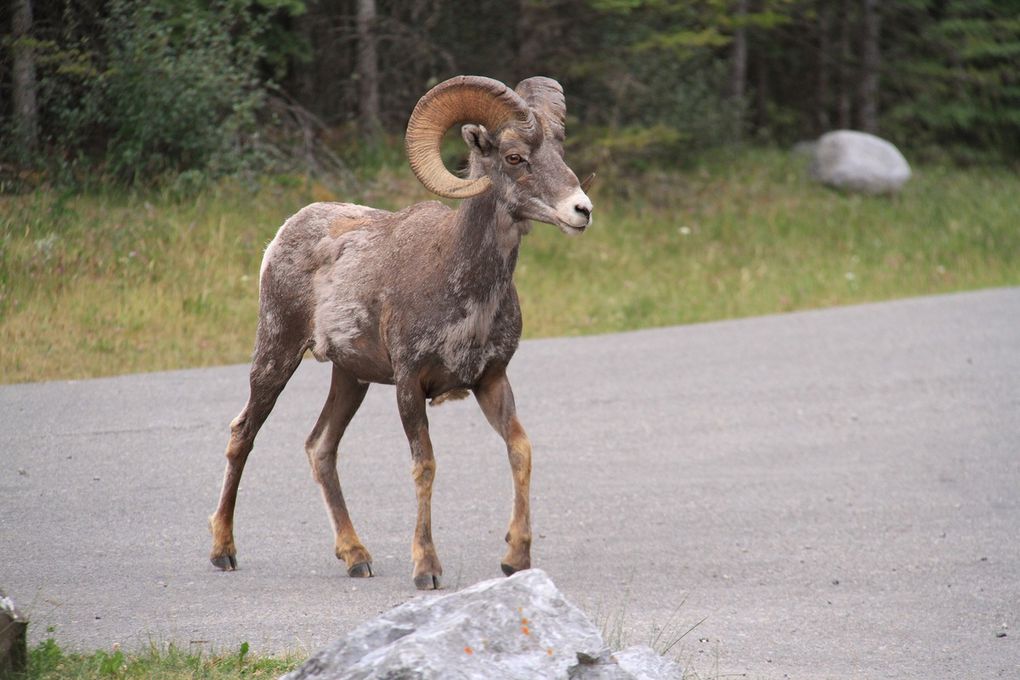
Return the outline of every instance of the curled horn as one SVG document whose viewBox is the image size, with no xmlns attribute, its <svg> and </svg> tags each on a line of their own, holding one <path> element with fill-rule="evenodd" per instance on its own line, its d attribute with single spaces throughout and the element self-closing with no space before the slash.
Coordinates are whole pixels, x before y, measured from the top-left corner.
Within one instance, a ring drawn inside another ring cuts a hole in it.
<svg viewBox="0 0 1020 680">
<path fill-rule="evenodd" d="M 490 187 L 489 177 L 463 179 L 449 172 L 443 164 L 440 152 L 441 141 L 447 130 L 457 123 L 478 123 L 495 132 L 507 123 L 512 122 L 524 127 L 526 131 L 537 126 L 534 114 L 519 95 L 501 82 L 480 76 L 457 76 L 435 86 L 420 99 L 410 117 L 405 137 L 405 145 L 412 170 L 424 186 L 434 193 L 449 198 L 468 198 L 484 192 Z"/>
<path fill-rule="evenodd" d="M 561 150 L 565 137 L 566 104 L 562 86 L 555 80 L 547 77 L 538 76 L 523 80 L 516 86 L 516 91 L 533 110 L 537 112 L 546 138 L 554 140 Z"/>
</svg>

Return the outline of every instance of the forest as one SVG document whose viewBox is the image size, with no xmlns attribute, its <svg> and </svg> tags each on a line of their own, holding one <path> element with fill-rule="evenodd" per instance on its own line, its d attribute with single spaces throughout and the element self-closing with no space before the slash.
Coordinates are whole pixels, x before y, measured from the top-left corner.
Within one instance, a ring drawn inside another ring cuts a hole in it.
<svg viewBox="0 0 1020 680">
<path fill-rule="evenodd" d="M 572 146 L 589 164 L 634 168 L 681 166 L 706 150 L 735 145 L 789 145 L 839 127 L 878 133 L 920 158 L 965 163 L 1015 163 L 1020 156 L 1020 8 L 1015 0 L 695 0 L 482 0 L 470 3 L 430 0 L 7 0 L 0 21 L 3 37 L 0 71 L 0 127 L 3 133 L 0 180 L 7 191 L 44 181 L 73 184 L 98 177 L 118 183 L 144 184 L 189 172 L 205 177 L 284 168 L 326 173 L 349 164 L 354 150 L 366 151 L 401 133 L 412 106 L 431 85 L 459 73 L 483 74 L 511 84 L 537 73 L 559 79 L 568 94 Z"/>
</svg>

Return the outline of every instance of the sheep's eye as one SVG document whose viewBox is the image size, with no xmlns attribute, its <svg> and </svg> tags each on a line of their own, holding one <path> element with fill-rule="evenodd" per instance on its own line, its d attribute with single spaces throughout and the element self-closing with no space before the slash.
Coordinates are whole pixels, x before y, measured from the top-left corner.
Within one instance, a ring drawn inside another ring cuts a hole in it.
<svg viewBox="0 0 1020 680">
<path fill-rule="evenodd" d="M 510 154 L 505 157 L 505 160 L 511 165 L 516 165 L 520 164 L 523 160 L 522 156 L 518 154 L 514 153 L 515 154 Z"/>
</svg>

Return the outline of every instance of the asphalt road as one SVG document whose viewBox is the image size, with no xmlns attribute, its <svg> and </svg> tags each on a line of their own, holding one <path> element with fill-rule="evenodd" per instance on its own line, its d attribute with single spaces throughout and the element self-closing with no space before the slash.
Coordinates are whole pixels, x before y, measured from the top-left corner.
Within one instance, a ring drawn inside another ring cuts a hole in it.
<svg viewBox="0 0 1020 680">
<path fill-rule="evenodd" d="M 1007 289 L 606 336 L 524 342 L 510 369 L 520 413 L 534 444 L 534 563 L 607 629 L 613 641 L 646 642 L 665 626 L 660 644 L 704 620 L 672 650 L 703 677 L 820 678 L 1019 678 L 1020 674 L 1020 289 Z M 235 524 L 240 571 L 222 574 L 209 564 L 206 519 L 216 504 L 228 428 L 246 397 L 246 366 L 0 387 L 0 585 L 31 615 L 33 642 L 51 635 L 67 648 L 88 649 L 173 642 L 185 647 L 230 651 L 248 640 L 254 653 L 310 652 L 375 614 L 417 595 L 409 575 L 414 502 L 409 456 L 390 387 L 373 386 L 342 444 L 341 477 L 355 524 L 375 559 L 375 579 L 350 580 L 333 556 L 329 525 L 301 447 L 328 390 L 328 367 L 304 362 L 256 442 L 241 488 Z M 468 399 L 429 410 L 438 466 L 434 500 L 434 535 L 449 589 L 497 576 L 512 487 L 503 445 Z"/>
</svg>

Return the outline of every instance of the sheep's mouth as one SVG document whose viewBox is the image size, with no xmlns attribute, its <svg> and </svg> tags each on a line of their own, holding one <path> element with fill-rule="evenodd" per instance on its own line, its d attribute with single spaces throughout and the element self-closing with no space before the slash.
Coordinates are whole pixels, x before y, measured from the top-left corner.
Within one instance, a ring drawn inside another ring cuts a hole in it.
<svg viewBox="0 0 1020 680">
<path fill-rule="evenodd" d="M 570 236 L 580 235 L 586 230 L 589 225 L 587 224 L 579 226 L 572 225 L 562 220 L 557 220 L 556 224 L 562 232 Z"/>
</svg>

